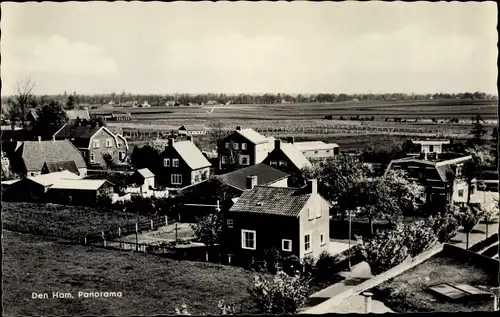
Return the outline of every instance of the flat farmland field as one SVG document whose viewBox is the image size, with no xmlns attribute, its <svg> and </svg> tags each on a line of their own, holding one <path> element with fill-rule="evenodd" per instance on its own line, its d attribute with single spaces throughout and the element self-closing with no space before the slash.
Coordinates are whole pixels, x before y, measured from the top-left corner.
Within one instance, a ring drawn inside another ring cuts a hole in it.
<svg viewBox="0 0 500 317">
<path fill-rule="evenodd" d="M 121 122 L 109 122 L 109 124 L 122 126 L 125 131 L 150 131 L 152 134 L 143 134 L 139 140 L 146 140 L 157 137 L 155 133 L 173 130 L 187 123 L 202 123 L 210 128 L 217 122 L 221 122 L 226 129 L 233 129 L 237 125 L 252 128 L 266 136 L 284 137 L 293 136 L 301 140 L 322 140 L 338 143 L 344 149 L 354 150 L 367 147 L 369 145 L 391 143 L 414 137 L 438 137 L 464 139 L 468 137 L 472 122 L 472 117 L 479 113 L 485 120 L 485 124 L 489 135 L 493 126 L 497 124 L 498 105 L 495 101 L 477 100 L 428 100 L 426 101 L 406 101 L 402 102 L 370 101 L 335 103 L 253 105 L 207 106 L 190 106 L 151 108 L 131 108 L 127 110 L 132 113 L 133 121 Z M 93 109 L 91 113 L 102 114 L 121 110 L 117 109 Z M 361 120 L 340 120 L 341 115 L 345 119 L 358 116 Z M 449 123 L 450 118 L 457 118 L 459 123 Z M 200 141 L 205 137 L 196 136 Z M 331 116 L 330 121 L 324 116 Z M 399 118 L 396 123 L 393 118 Z"/>
<path fill-rule="evenodd" d="M 453 118 L 469 119 L 476 114 L 480 114 L 485 119 L 497 119 L 497 102 L 486 100 L 427 100 L 425 101 L 372 101 L 325 103 L 291 104 L 268 104 L 216 106 L 190 106 L 143 108 L 117 108 L 95 109 L 89 110 L 93 114 L 108 114 L 120 111 L 130 112 L 134 120 L 154 122 L 158 120 L 165 121 L 160 123 L 167 123 L 189 120 L 207 121 L 220 120 L 289 120 L 322 119 L 328 114 L 334 117 L 347 116 L 375 117 L 379 120 L 387 118 L 399 117 L 405 119 L 444 119 Z"/>
</svg>

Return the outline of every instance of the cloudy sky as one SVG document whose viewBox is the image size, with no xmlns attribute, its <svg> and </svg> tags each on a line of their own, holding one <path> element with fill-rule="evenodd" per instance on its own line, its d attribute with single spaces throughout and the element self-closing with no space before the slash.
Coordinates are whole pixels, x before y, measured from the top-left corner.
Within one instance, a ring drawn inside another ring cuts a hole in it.
<svg viewBox="0 0 500 317">
<path fill-rule="evenodd" d="M 496 93 L 497 64 L 497 9 L 495 3 L 427 3 L 365 3 L 346 2 L 342 3 L 248 3 L 137 3 L 102 3 L 2 3 L 1 77 L 3 95 L 12 93 L 18 79 L 30 77 L 36 80 L 36 94 L 47 94 L 67 92 L 87 93 L 158 93 L 189 92 L 261 93 L 265 92 L 308 93 L 327 92 L 338 93 L 395 92 L 420 93 L 481 91 Z"/>
</svg>

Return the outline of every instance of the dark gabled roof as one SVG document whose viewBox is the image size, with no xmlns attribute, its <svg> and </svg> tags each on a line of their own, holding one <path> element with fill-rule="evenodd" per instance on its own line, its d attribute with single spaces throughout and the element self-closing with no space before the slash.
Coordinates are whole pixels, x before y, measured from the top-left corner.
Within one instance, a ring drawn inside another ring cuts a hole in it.
<svg viewBox="0 0 500 317">
<path fill-rule="evenodd" d="M 73 139 L 71 138 L 80 139 L 85 139 L 89 140 L 100 128 L 99 126 L 84 125 L 80 126 L 75 124 L 71 125 L 66 125 L 63 127 L 55 134 L 56 138 Z M 88 147 L 88 142 L 87 145 Z"/>
<path fill-rule="evenodd" d="M 43 169 L 50 173 L 58 172 L 66 170 L 75 174 L 79 175 L 78 167 L 76 165 L 75 161 L 60 161 L 58 162 L 45 162 Z"/>
<path fill-rule="evenodd" d="M 79 150 L 68 140 L 57 140 L 55 141 L 23 141 L 16 149 L 16 151 L 24 162 L 27 171 L 41 170 L 45 162 L 75 161 L 77 168 L 85 168 L 86 166 L 85 162 Z"/>
<path fill-rule="evenodd" d="M 257 176 L 257 185 L 267 185 L 285 178 L 290 175 L 268 165 L 262 163 L 247 167 L 228 173 L 218 176 L 219 180 L 220 179 L 226 184 L 241 190 L 246 190 L 246 180 L 248 176 Z"/>
<path fill-rule="evenodd" d="M 203 124 L 188 124 L 180 127 L 179 130 L 194 131 L 206 131 L 207 129 L 205 125 Z"/>
<path fill-rule="evenodd" d="M 311 193 L 305 188 L 286 188 L 278 187 L 258 186 L 251 189 L 253 190 L 244 191 L 235 204 L 231 207 L 230 212 L 240 212 L 275 215 L 298 217 L 301 211 L 311 196 Z"/>
</svg>

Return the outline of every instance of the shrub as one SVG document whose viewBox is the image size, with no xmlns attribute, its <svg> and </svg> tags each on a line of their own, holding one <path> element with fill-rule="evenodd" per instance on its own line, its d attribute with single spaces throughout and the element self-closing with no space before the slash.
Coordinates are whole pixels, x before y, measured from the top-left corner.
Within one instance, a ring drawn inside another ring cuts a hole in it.
<svg viewBox="0 0 500 317">
<path fill-rule="evenodd" d="M 332 255 L 325 251 L 323 251 L 320 255 L 316 263 L 316 270 L 318 277 L 325 279 L 329 279 L 331 277 L 335 274 L 336 274 L 335 269 L 339 260 L 340 260 L 338 256 L 336 256 Z"/>
<path fill-rule="evenodd" d="M 452 213 L 447 213 L 443 215 L 439 215 L 436 217 L 431 217 L 427 220 L 437 238 L 440 243 L 447 243 L 450 239 L 454 237 L 459 227 L 459 223 Z"/>
<path fill-rule="evenodd" d="M 272 249 L 266 249 L 264 252 L 264 256 L 266 263 L 268 273 L 269 272 L 273 274 L 277 273 L 278 269 L 282 267 L 281 261 L 282 263 L 283 259 L 280 252 L 275 248 L 270 248 Z"/>
<path fill-rule="evenodd" d="M 253 284 L 249 290 L 250 296 L 255 303 L 260 313 L 277 314 L 293 314 L 297 312 L 297 310 L 305 304 L 308 297 L 309 287 L 308 281 L 299 276 L 290 276 L 281 271 L 271 278 L 266 278 L 262 276 L 255 276 Z"/>
<path fill-rule="evenodd" d="M 312 276 L 315 272 L 314 273 L 315 267 L 315 261 L 314 257 L 310 256 L 307 256 L 303 258 L 301 262 L 302 270 L 303 273 L 308 276 Z"/>
<path fill-rule="evenodd" d="M 296 275 L 302 271 L 302 267 L 300 259 L 295 255 L 291 255 L 289 256 L 284 258 L 282 263 L 284 272 L 289 275 L 292 276 Z"/>
</svg>

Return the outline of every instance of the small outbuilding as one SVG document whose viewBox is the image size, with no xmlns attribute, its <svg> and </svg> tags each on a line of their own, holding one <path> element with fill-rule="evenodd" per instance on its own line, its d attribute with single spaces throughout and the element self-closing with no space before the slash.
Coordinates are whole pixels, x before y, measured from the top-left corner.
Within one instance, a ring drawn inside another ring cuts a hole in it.
<svg viewBox="0 0 500 317">
<path fill-rule="evenodd" d="M 139 185 L 140 185 L 141 193 L 146 193 L 150 191 L 154 188 L 155 188 L 155 175 L 147 168 L 143 168 L 135 171 L 134 175 L 133 173 L 133 178 L 135 182 Z"/>
</svg>

